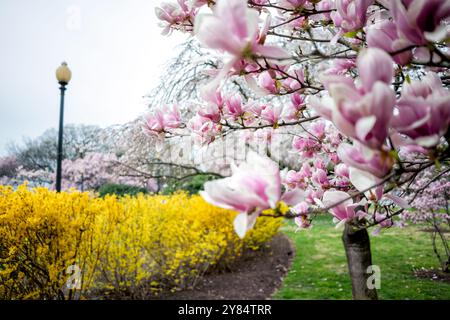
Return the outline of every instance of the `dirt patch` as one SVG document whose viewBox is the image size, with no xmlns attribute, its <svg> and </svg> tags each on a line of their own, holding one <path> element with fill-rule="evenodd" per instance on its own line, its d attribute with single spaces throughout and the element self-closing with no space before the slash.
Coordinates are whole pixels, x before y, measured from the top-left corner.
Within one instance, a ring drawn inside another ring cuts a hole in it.
<svg viewBox="0 0 450 320">
<path fill-rule="evenodd" d="M 256 300 L 269 299 L 276 290 L 280 287 L 282 280 L 287 273 L 295 254 L 294 248 L 289 238 L 283 234 L 277 234 L 266 249 L 247 254 L 235 264 L 230 272 L 208 274 L 200 280 L 194 289 L 186 290 L 174 293 L 166 296 L 160 297 L 161 299 L 182 300 L 219 300 L 223 299 L 230 300 Z"/>
<path fill-rule="evenodd" d="M 424 279 L 428 279 L 433 281 L 444 282 L 450 284 L 450 273 L 445 273 L 440 270 L 434 269 L 420 269 L 422 270 L 418 270 L 414 271 L 414 275 L 419 278 Z"/>
</svg>

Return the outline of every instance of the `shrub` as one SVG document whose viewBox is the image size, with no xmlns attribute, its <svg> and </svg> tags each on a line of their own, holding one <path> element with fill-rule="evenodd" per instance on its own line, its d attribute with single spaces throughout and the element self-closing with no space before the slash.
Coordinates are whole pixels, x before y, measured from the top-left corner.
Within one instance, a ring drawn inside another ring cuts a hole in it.
<svg viewBox="0 0 450 320">
<path fill-rule="evenodd" d="M 185 191 L 192 195 L 197 194 L 202 189 L 205 182 L 215 179 L 216 177 L 209 175 L 199 175 L 201 174 L 174 181 L 169 183 L 164 189 L 163 194 L 170 194 L 174 193 L 178 191 Z"/>
<path fill-rule="evenodd" d="M 265 244 L 278 230 L 281 220 L 271 218 L 259 218 L 255 228 L 242 240 L 235 235 L 232 222 L 236 213 L 209 205 L 200 196 L 190 196 L 186 193 L 178 193 L 169 196 L 161 195 L 150 196 L 142 194 L 132 197 L 127 195 L 121 198 L 114 195 L 96 198 L 89 194 L 76 191 L 57 194 L 42 187 L 30 190 L 22 186 L 16 191 L 9 187 L 0 187 L 0 299 L 65 299 L 103 297 L 107 295 L 118 297 L 144 298 L 162 291 L 177 290 L 192 286 L 198 278 L 213 267 L 233 262 L 246 249 L 256 250 Z M 67 283 L 72 283 L 73 278 L 67 269 L 73 265 L 80 269 L 80 288 L 76 291 L 67 289 Z"/>
<path fill-rule="evenodd" d="M 139 193 L 148 194 L 148 190 L 146 188 L 122 184 L 105 184 L 100 187 L 98 191 L 100 197 L 104 197 L 107 195 L 116 195 L 118 196 L 131 195 L 133 196 L 139 194 Z"/>
</svg>

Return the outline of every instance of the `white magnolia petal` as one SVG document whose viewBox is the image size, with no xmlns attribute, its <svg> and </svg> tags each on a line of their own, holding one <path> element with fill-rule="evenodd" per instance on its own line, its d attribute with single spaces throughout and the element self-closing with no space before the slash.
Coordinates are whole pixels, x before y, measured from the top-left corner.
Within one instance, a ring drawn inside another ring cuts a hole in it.
<svg viewBox="0 0 450 320">
<path fill-rule="evenodd" d="M 247 231 L 248 221 L 247 213 L 239 213 L 235 218 L 233 222 L 234 227 L 235 231 L 240 238 L 242 239 L 244 238 Z"/>
</svg>

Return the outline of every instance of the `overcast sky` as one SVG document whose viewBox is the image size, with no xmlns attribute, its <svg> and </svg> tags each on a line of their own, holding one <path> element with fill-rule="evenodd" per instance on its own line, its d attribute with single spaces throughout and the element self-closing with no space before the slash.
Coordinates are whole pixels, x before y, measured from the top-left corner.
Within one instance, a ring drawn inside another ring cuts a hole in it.
<svg viewBox="0 0 450 320">
<path fill-rule="evenodd" d="M 130 121 L 145 111 L 144 95 L 156 85 L 164 62 L 171 57 L 174 47 L 187 37 L 175 34 L 170 37 L 162 36 L 157 20 L 154 16 L 154 8 L 160 0 L 0 0 L 0 154 L 4 154 L 6 144 L 10 141 L 21 141 L 23 137 L 36 137 L 48 128 L 57 127 L 59 114 L 59 90 L 55 75 L 55 71 L 62 61 L 67 61 L 72 71 L 73 75 L 66 94 L 65 123 L 81 123 L 105 126 Z"/>
</svg>

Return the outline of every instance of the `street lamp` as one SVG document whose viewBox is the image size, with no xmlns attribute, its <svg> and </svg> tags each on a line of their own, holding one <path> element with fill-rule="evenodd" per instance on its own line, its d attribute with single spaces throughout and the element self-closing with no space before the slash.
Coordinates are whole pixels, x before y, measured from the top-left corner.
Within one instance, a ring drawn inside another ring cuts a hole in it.
<svg viewBox="0 0 450 320">
<path fill-rule="evenodd" d="M 63 145 L 63 131 L 64 109 L 64 99 L 66 87 L 71 79 L 72 73 L 68 67 L 66 62 L 63 62 L 60 67 L 56 71 L 56 77 L 60 86 L 61 97 L 60 102 L 60 109 L 59 130 L 58 143 L 57 158 L 56 181 L 56 191 L 59 192 L 61 191 L 61 177 L 62 167 Z"/>
</svg>

